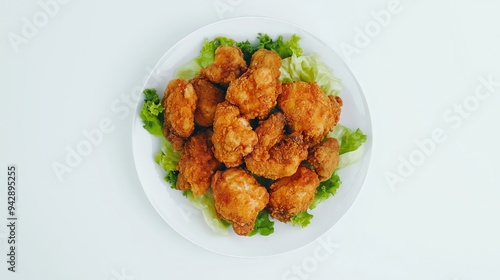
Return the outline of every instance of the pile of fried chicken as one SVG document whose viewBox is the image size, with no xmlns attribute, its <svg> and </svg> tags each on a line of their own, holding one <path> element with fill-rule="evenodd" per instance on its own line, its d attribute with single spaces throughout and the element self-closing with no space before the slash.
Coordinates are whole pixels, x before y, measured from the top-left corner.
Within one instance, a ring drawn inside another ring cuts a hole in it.
<svg viewBox="0 0 500 280">
<path fill-rule="evenodd" d="M 276 52 L 264 49 L 255 51 L 248 66 L 241 50 L 235 46 L 221 46 L 216 49 L 214 63 L 201 70 L 199 76 L 189 81 L 178 78 L 170 81 L 164 93 L 162 103 L 165 109 L 163 133 L 176 150 L 182 150 L 177 167 L 179 172 L 176 187 L 180 190 L 191 190 L 195 197 L 204 194 L 208 189 L 212 189 L 217 217 L 231 223 L 237 235 L 248 235 L 254 227 L 256 218 L 259 212 L 266 209 L 272 218 L 286 223 L 294 216 L 306 210 L 313 199 L 320 182 L 330 178 L 338 164 L 339 144 L 335 138 L 324 139 L 340 119 L 342 100 L 339 96 L 326 96 L 315 82 L 303 82 L 281 83 L 279 79 L 282 60 Z M 262 180 L 270 184 L 261 184 Z"/>
</svg>

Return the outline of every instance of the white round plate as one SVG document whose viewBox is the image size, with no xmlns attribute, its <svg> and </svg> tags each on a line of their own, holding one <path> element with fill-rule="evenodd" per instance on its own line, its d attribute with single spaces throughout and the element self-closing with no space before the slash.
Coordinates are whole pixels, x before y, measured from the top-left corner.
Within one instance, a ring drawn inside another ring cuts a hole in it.
<svg viewBox="0 0 500 280">
<path fill-rule="evenodd" d="M 248 40 L 255 43 L 258 33 L 267 33 L 274 39 L 281 34 L 287 40 L 293 33 L 301 37 L 300 44 L 306 54 L 317 53 L 320 59 L 332 68 L 335 76 L 341 79 L 343 90 L 340 95 L 344 102 L 339 123 L 354 129 L 359 128 L 369 137 L 365 146 L 365 155 L 360 161 L 339 171 L 342 183 L 336 195 L 323 202 L 310 212 L 314 217 L 308 227 L 303 228 L 275 221 L 275 232 L 269 236 L 242 237 L 237 235 L 229 227 L 227 235 L 221 235 L 213 232 L 205 222 L 201 211 L 197 209 L 183 196 L 181 191 L 174 190 L 163 180 L 164 172 L 154 161 L 153 157 L 160 149 L 160 141 L 145 130 L 139 114 L 143 105 L 143 95 L 138 103 L 133 121 L 132 140 L 134 158 L 137 172 L 144 191 L 152 204 L 163 219 L 178 233 L 199 246 L 214 252 L 230 256 L 249 257 L 261 257 L 285 253 L 308 244 L 320 237 L 333 227 L 351 206 L 359 192 L 366 175 L 370 159 L 372 139 L 372 130 L 370 117 L 366 101 L 361 89 L 352 73 L 338 53 L 316 36 L 300 27 L 284 21 L 269 18 L 255 17 L 243 17 L 224 20 L 205 26 L 186 36 L 165 53 L 153 70 L 144 87 L 156 89 L 161 98 L 168 82 L 172 79 L 176 69 L 198 56 L 202 44 L 206 37 L 210 40 L 218 36 L 225 36 L 240 41 Z"/>
</svg>

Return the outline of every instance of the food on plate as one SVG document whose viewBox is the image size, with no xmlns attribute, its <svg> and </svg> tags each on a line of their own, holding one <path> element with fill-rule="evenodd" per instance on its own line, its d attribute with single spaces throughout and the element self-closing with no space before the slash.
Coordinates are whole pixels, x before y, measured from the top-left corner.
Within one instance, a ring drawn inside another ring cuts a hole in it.
<svg viewBox="0 0 500 280">
<path fill-rule="evenodd" d="M 198 99 L 197 100 L 196 109 L 194 113 L 194 119 L 196 124 L 207 127 L 212 126 L 216 108 L 217 104 L 221 103 L 225 98 L 225 94 L 223 90 L 217 87 L 208 81 L 204 79 L 200 78 L 196 78 L 190 81 L 193 87 Z"/>
<path fill-rule="evenodd" d="M 330 68 L 315 55 L 303 55 L 298 36 L 292 35 L 287 42 L 281 35 L 275 41 L 269 35 L 259 34 L 257 43 L 246 41 L 238 42 L 230 38 L 220 37 L 204 42 L 199 56 L 177 70 L 175 76 L 168 84 L 161 101 L 155 89 L 145 89 L 145 100 L 141 113 L 145 128 L 153 135 L 163 137 L 161 152 L 155 156 L 155 161 L 166 171 L 165 180 L 175 189 L 180 190 L 198 208 L 202 210 L 205 220 L 215 232 L 223 232 L 231 225 L 236 234 L 245 236 L 268 235 L 274 232 L 274 220 L 304 227 L 311 223 L 313 216 L 308 210 L 312 210 L 321 202 L 335 194 L 341 183 L 337 170 L 360 159 L 366 137 L 359 129 L 353 131 L 339 124 L 343 100 L 337 95 L 341 92 L 340 80 L 334 77 Z"/>
<path fill-rule="evenodd" d="M 309 149 L 307 160 L 314 168 L 319 177 L 320 181 L 324 181 L 330 178 L 335 169 L 338 167 L 339 159 L 339 141 L 335 138 L 329 138 Z"/>
<path fill-rule="evenodd" d="M 281 83 L 279 79 L 280 73 L 279 69 L 281 66 L 281 58 L 276 52 L 263 49 L 257 51 L 252 55 L 249 70 L 240 77 L 234 80 L 228 87 L 226 95 L 226 100 L 240 108 L 241 115 L 248 119 L 252 119 L 257 117 L 261 119 L 265 118 L 276 105 L 278 96 L 281 92 Z"/>
<path fill-rule="evenodd" d="M 342 99 L 337 96 L 327 96 L 315 82 L 305 82 L 299 81 L 297 82 L 287 83 L 282 86 L 282 92 L 278 99 L 278 106 L 284 113 L 290 128 L 292 132 L 296 132 L 300 133 L 304 136 L 304 140 L 312 146 L 322 141 L 338 122 L 340 118 Z"/>
<path fill-rule="evenodd" d="M 195 196 L 203 195 L 208 189 L 210 185 L 210 181 L 212 176 L 220 165 L 219 161 L 214 156 L 212 150 L 212 130 L 203 130 L 191 136 L 185 144 L 181 152 L 177 167 L 179 174 L 177 189 L 182 190 L 192 189 L 191 190 Z M 183 182 L 179 182 L 180 177 L 182 177 Z"/>
<path fill-rule="evenodd" d="M 272 218 L 277 219 L 282 222 L 289 222 L 292 217 L 308 209 L 310 203 L 314 200 L 314 196 L 319 185 L 319 181 L 318 176 L 315 171 L 304 166 L 300 166 L 294 174 L 290 176 L 281 178 L 275 181 L 270 187 L 269 211 Z"/>
<path fill-rule="evenodd" d="M 211 186 L 213 193 L 216 212 L 218 216 L 226 221 L 232 223 L 233 230 L 239 235 L 249 235 L 254 228 L 256 218 L 260 211 L 266 207 L 269 201 L 269 195 L 265 187 L 261 186 L 253 176 L 248 171 L 241 168 L 230 168 L 224 171 L 217 171 L 212 178 Z"/>
<path fill-rule="evenodd" d="M 226 167 L 234 167 L 243 163 L 243 157 L 251 153 L 258 140 L 256 132 L 252 130 L 252 128 L 248 120 L 241 116 L 238 108 L 226 101 L 225 101 L 217 105 L 215 114 L 213 127 L 214 133 L 212 137 L 212 141 L 214 144 L 214 154 L 217 159 L 226 165 Z"/>
<path fill-rule="evenodd" d="M 180 150 L 182 147 L 186 139 L 191 135 L 194 130 L 194 113 L 196 108 L 197 96 L 192 85 L 184 80 L 182 79 L 175 79 L 169 82 L 165 91 L 162 103 L 164 108 L 164 117 L 163 132 L 166 139 L 172 143 L 175 150 Z"/>
<path fill-rule="evenodd" d="M 207 67 L 202 69 L 199 76 L 207 78 L 210 81 L 214 83 L 223 85 L 227 86 L 234 80 L 244 73 L 247 69 L 247 65 L 243 57 L 243 53 L 238 47 L 232 46 L 219 46 L 215 51 L 215 57 L 213 63 Z"/>
<path fill-rule="evenodd" d="M 268 119 L 260 122 L 258 126 L 255 130 L 257 134 L 258 141 L 251 154 L 245 157 L 245 161 L 247 169 L 256 175 L 274 180 L 294 174 L 302 161 L 306 159 L 308 153 L 307 146 L 303 141 L 302 135 L 294 133 L 285 136 L 285 128 L 286 122 L 283 113 L 280 112 L 270 115 Z"/>
</svg>

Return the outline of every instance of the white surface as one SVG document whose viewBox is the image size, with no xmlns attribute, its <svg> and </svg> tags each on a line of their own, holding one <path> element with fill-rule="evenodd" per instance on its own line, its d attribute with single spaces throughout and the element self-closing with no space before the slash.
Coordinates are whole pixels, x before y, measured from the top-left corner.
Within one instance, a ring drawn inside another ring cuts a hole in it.
<svg viewBox="0 0 500 280">
<path fill-rule="evenodd" d="M 370 138 L 365 144 L 365 155 L 359 162 L 339 171 L 343 186 L 334 196 L 314 209 L 309 211 L 314 217 L 309 226 L 305 229 L 274 221 L 275 233 L 265 237 L 260 235 L 249 238 L 238 237 L 230 228 L 225 236 L 212 232 L 197 209 L 179 192 L 171 189 L 169 184 L 163 180 L 165 172 L 153 160 L 153 155 L 159 152 L 161 144 L 158 138 L 144 129 L 140 113 L 144 104 L 142 95 L 137 105 L 133 121 L 132 140 L 135 164 L 140 181 L 148 198 L 161 217 L 177 232 L 196 244 L 211 251 L 226 255 L 238 257 L 264 257 L 286 253 L 309 244 L 322 236 L 334 226 L 352 205 L 359 192 L 366 177 L 370 159 L 373 140 L 371 122 L 365 98 L 355 78 L 342 59 L 334 50 L 312 34 L 291 23 L 266 17 L 240 17 L 220 21 L 203 27 L 185 37 L 165 53 L 153 70 L 144 87 L 145 88 L 155 88 L 161 99 L 168 82 L 172 80 L 177 69 L 199 55 L 202 44 L 207 38 L 212 39 L 222 34 L 239 42 L 249 40 L 254 42 L 258 33 L 264 31 L 274 39 L 281 35 L 288 39 L 293 33 L 301 37 L 301 46 L 305 55 L 317 54 L 321 61 L 335 70 L 335 75 L 342 80 L 342 93 L 343 101 L 341 123 L 355 129 L 360 128 Z"/>
<path fill-rule="evenodd" d="M 499 156 L 497 124 L 500 88 L 498 84 L 482 100 L 472 97 L 483 76 L 500 82 L 500 25 L 498 1 L 489 0 L 474 1 L 308 1 L 211 1 L 68 1 L 37 31 L 33 31 L 15 53 L 9 39 L 10 32 L 21 34 L 25 18 L 32 22 L 34 14 L 43 19 L 38 1 L 0 1 L 0 54 L 0 127 L 2 134 L 0 149 L 0 185 L 6 186 L 6 167 L 12 163 L 18 165 L 18 273 L 6 271 L 7 227 L 0 226 L 0 279 L 195 279 L 199 278 L 240 279 L 500 279 L 500 235 L 500 191 L 497 173 Z M 351 45 L 357 48 L 348 60 L 366 95 L 373 120 L 374 146 L 369 174 L 357 200 L 340 222 L 321 239 L 287 255 L 258 259 L 231 258 L 212 253 L 187 241 L 168 226 L 154 210 L 140 186 L 134 167 L 131 147 L 132 97 L 163 53 L 182 37 L 200 27 L 223 18 L 244 15 L 263 15 L 289 20 L 314 32 L 337 49 Z M 55 162 L 64 163 L 68 148 L 74 149 L 86 139 L 82 132 L 99 128 L 100 124 L 105 131 L 90 153 L 59 181 L 51 166 Z M 401 159 L 419 155 L 416 142 L 429 138 L 435 129 L 443 133 L 420 165 L 392 188 L 383 175 L 389 171 L 397 175 Z M 6 224 L 6 187 L 2 187 L 0 193 L 0 224 Z M 373 16 L 383 10 L 391 11 L 391 19 L 376 25 Z M 465 101 L 470 109 L 461 116 L 452 111 Z M 363 41 L 357 29 L 371 28 L 372 36 Z"/>
</svg>

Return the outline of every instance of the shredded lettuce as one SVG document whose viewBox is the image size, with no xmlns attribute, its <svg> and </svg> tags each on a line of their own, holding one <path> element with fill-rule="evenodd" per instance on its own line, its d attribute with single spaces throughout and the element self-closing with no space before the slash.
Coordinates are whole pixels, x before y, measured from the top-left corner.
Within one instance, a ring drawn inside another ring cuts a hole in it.
<svg viewBox="0 0 500 280">
<path fill-rule="evenodd" d="M 307 210 L 302 212 L 301 212 L 291 218 L 292 225 L 296 226 L 299 225 L 303 228 L 310 224 L 311 219 L 313 218 L 313 215 L 307 212 Z"/>
<path fill-rule="evenodd" d="M 208 190 L 205 194 L 198 196 L 194 196 L 191 190 L 187 190 L 183 192 L 183 195 L 187 197 L 190 202 L 197 208 L 201 210 L 205 221 L 214 232 L 221 234 L 228 234 L 227 229 L 231 224 L 219 218 L 218 219 L 215 210 L 214 199 L 211 190 Z"/>
<path fill-rule="evenodd" d="M 145 94 L 144 104 L 141 111 L 140 116 L 143 121 L 143 127 L 153 135 L 158 136 L 163 136 L 161 119 L 162 115 L 160 113 L 164 111 L 164 109 L 162 106 L 161 101 L 154 88 L 144 89 L 143 93 Z"/>
<path fill-rule="evenodd" d="M 268 236 L 274 232 L 274 222 L 269 219 L 269 215 L 267 211 L 263 210 L 261 211 L 260 211 L 256 219 L 254 229 L 250 232 L 249 236 L 252 236 L 258 233 L 264 236 Z"/>
<path fill-rule="evenodd" d="M 340 83 L 340 79 L 334 77 L 332 70 L 324 63 L 320 61 L 318 55 L 314 54 L 301 56 L 293 55 L 287 58 L 283 59 L 281 68 L 280 69 L 281 74 L 280 79 L 283 83 L 288 83 L 297 81 L 312 82 L 316 82 L 325 94 L 334 96 L 339 95 L 342 90 Z"/>
</svg>

